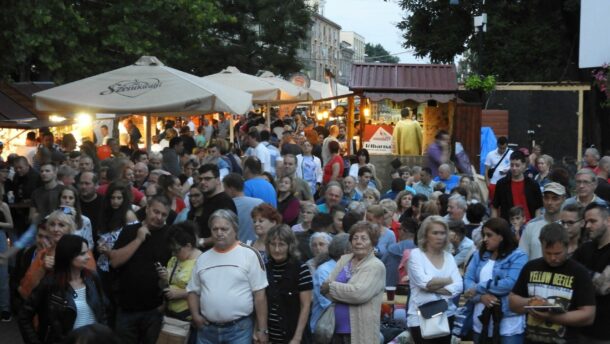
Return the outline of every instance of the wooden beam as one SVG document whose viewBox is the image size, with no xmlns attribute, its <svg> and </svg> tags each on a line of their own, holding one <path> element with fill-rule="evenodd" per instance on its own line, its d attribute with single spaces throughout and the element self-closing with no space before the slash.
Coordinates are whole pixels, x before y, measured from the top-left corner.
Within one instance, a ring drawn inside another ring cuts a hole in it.
<svg viewBox="0 0 610 344">
<path fill-rule="evenodd" d="M 577 161 L 579 164 L 582 159 L 583 147 L 583 126 L 584 121 L 583 116 L 584 118 L 584 91 L 580 90 L 578 93 L 578 127 L 577 150 Z"/>
<path fill-rule="evenodd" d="M 353 95 L 349 97 L 348 98 L 348 105 L 346 122 L 347 128 L 347 153 L 348 155 L 353 154 L 356 152 L 352 152 L 352 141 L 354 134 L 354 97 Z"/>
</svg>

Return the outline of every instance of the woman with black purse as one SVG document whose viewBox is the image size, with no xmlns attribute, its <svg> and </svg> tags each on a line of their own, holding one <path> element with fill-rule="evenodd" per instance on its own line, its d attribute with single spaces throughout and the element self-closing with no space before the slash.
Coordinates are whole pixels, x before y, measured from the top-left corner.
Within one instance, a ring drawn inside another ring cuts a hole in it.
<svg viewBox="0 0 610 344">
<path fill-rule="evenodd" d="M 437 344 L 451 344 L 451 329 L 456 308 L 452 299 L 463 291 L 462 278 L 454 259 L 447 249 L 450 244 L 448 237 L 448 226 L 441 216 L 434 215 L 426 218 L 422 224 L 417 234 L 418 242 L 418 248 L 412 250 L 408 261 L 408 271 L 411 293 L 408 304 L 407 317 L 407 324 L 415 343 L 422 344 L 432 343 Z"/>
<path fill-rule="evenodd" d="M 527 254 L 518 248 L 518 243 L 507 221 L 501 218 L 492 218 L 483 225 L 482 236 L 482 246 L 477 254 L 474 254 L 467 268 L 464 278 L 465 291 L 464 296 L 468 298 L 475 303 L 472 318 L 474 343 L 491 343 L 493 338 L 493 343 L 512 344 L 522 344 L 525 325 L 525 316 L 510 311 L 508 297 L 523 267 L 528 261 Z"/>
</svg>

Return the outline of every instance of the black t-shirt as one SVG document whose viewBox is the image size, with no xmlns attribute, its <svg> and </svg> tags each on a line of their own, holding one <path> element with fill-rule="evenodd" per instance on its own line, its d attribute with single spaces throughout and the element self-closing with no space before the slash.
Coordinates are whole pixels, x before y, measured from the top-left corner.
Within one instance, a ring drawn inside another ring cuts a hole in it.
<svg viewBox="0 0 610 344">
<path fill-rule="evenodd" d="M 160 306 L 163 302 L 163 295 L 162 290 L 159 286 L 159 279 L 154 263 L 159 262 L 162 266 L 166 266 L 171 256 L 171 252 L 167 241 L 168 227 L 166 226 L 160 229 L 150 230 L 150 235 L 140 246 L 129 260 L 123 265 L 115 270 L 118 283 L 118 304 L 121 309 L 128 311 L 148 311 Z M 113 248 L 118 249 L 127 245 L 136 238 L 138 229 L 143 225 L 138 223 L 125 226 L 121 232 Z"/>
<path fill-rule="evenodd" d="M 97 235 L 99 228 L 101 224 L 100 221 L 101 213 L 103 205 L 103 199 L 101 196 L 97 195 L 95 199 L 89 202 L 86 202 L 81 199 L 80 201 L 82 214 L 90 219 L 92 225 L 93 237 L 97 241 Z"/>
<path fill-rule="evenodd" d="M 16 174 L 13 179 L 13 185 L 12 185 L 15 196 L 15 202 L 18 203 L 22 202 L 23 200 L 30 199 L 32 194 L 35 189 L 42 186 L 43 184 L 38 173 L 30 167 L 29 171 L 23 176 Z"/>
<path fill-rule="evenodd" d="M 597 242 L 590 241 L 581 245 L 573 254 L 572 259 L 582 264 L 588 269 L 600 273 L 610 264 L 610 243 L 599 249 L 597 247 Z M 581 328 L 582 333 L 589 337 L 601 340 L 606 340 L 610 339 L 610 295 L 596 295 L 596 313 L 595 320 L 593 325 Z"/>
<path fill-rule="evenodd" d="M 232 198 L 224 192 L 218 194 L 204 200 L 202 215 L 198 219 L 199 237 L 203 238 L 207 238 L 211 236 L 211 232 L 208 225 L 208 221 L 210 217 L 216 210 L 223 209 L 230 210 L 237 214 L 237 210 Z"/>
<path fill-rule="evenodd" d="M 539 296 L 562 306 L 569 311 L 571 311 L 583 306 L 595 305 L 594 290 L 591 279 L 586 269 L 577 262 L 569 259 L 560 267 L 550 267 L 541 257 L 527 263 L 523 268 L 516 283 L 513 288 L 512 292 L 523 297 Z M 551 324 L 528 315 L 526 327 L 526 343 L 553 343 L 564 344 L 571 343 L 578 337 L 579 329 L 556 324 Z"/>
<path fill-rule="evenodd" d="M 52 189 L 47 189 L 43 186 L 36 189 L 32 194 L 32 207 L 34 207 L 43 218 L 58 208 L 60 204 L 59 199 L 60 194 L 64 188 L 64 185 L 58 184 Z"/>
</svg>

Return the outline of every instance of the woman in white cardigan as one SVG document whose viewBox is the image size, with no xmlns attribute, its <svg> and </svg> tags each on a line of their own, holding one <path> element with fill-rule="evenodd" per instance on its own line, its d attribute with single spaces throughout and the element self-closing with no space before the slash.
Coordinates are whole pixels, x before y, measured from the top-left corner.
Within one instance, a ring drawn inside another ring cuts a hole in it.
<svg viewBox="0 0 610 344">
<path fill-rule="evenodd" d="M 349 232 L 349 237 L 352 248 L 352 253 L 342 256 L 327 280 L 321 286 L 319 291 L 335 303 L 335 333 L 333 337 L 333 343 L 350 344 L 370 344 L 378 343 L 380 339 L 380 312 L 385 284 L 385 266 L 373 253 L 379 237 L 379 227 L 369 222 L 361 221 L 352 226 Z"/>
<path fill-rule="evenodd" d="M 456 307 L 451 299 L 463 292 L 463 281 L 453 257 L 449 251 L 448 226 L 441 216 L 430 216 L 424 220 L 418 232 L 418 248 L 411 251 L 408 266 L 408 272 L 411 293 L 407 313 L 407 324 L 415 343 L 422 344 L 432 343 L 437 344 L 451 344 L 451 335 L 433 339 L 422 339 L 418 314 L 418 307 L 424 304 L 443 299 L 449 304 L 446 313 L 451 328 Z"/>
</svg>

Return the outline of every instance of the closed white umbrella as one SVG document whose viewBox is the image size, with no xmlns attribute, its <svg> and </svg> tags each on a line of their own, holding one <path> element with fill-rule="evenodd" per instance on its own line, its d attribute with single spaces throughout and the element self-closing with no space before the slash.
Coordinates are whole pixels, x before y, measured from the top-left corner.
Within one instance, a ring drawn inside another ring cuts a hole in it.
<svg viewBox="0 0 610 344">
<path fill-rule="evenodd" d="M 135 113 L 194 113 L 227 112 L 244 115 L 252 106 L 252 94 L 209 80 L 203 80 L 199 77 L 166 66 L 154 56 L 143 56 L 134 64 L 53 88 L 34 94 L 36 108 L 41 111 L 71 113 L 82 111 L 102 113 L 128 114 Z"/>
</svg>

